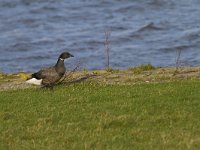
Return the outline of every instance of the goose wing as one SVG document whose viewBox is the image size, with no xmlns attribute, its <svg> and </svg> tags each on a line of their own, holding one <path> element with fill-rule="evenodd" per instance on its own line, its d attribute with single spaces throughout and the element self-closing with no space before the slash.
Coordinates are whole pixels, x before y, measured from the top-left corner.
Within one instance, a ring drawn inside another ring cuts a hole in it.
<svg viewBox="0 0 200 150">
<path fill-rule="evenodd" d="M 42 84 L 46 86 L 49 86 L 54 84 L 60 80 L 62 76 L 59 75 L 55 68 L 56 67 L 49 67 L 51 68 L 47 68 L 43 69 L 36 73 L 35 77 L 38 78 L 42 79 Z"/>
<path fill-rule="evenodd" d="M 46 68 L 42 69 L 36 73 L 35 72 L 32 76 L 36 78 L 37 79 L 42 79 L 54 77 L 58 75 L 55 69 L 55 67 L 48 67 L 50 68 Z"/>
</svg>

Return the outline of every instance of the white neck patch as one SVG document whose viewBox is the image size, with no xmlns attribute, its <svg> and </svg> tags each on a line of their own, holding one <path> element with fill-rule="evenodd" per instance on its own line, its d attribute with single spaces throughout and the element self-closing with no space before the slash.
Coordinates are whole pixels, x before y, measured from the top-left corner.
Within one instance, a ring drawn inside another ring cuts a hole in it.
<svg viewBox="0 0 200 150">
<path fill-rule="evenodd" d="M 64 59 L 60 58 L 58 58 L 62 61 L 64 61 Z"/>
</svg>

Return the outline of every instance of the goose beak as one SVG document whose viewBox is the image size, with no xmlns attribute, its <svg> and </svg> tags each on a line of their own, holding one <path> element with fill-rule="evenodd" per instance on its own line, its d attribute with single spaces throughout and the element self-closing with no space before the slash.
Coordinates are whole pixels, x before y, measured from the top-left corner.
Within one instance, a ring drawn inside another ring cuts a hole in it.
<svg viewBox="0 0 200 150">
<path fill-rule="evenodd" d="M 70 56 L 70 57 L 74 57 L 71 53 Z"/>
</svg>

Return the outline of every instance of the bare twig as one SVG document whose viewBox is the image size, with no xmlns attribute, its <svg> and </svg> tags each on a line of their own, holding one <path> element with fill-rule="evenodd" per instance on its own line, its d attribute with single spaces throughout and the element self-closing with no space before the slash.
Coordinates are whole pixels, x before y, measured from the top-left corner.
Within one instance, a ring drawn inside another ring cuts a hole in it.
<svg viewBox="0 0 200 150">
<path fill-rule="evenodd" d="M 177 52 L 176 65 L 177 66 L 179 66 L 181 53 L 181 49 L 178 49 Z"/>
<path fill-rule="evenodd" d="M 178 71 L 180 63 L 180 59 L 182 50 L 181 49 L 177 49 L 176 54 L 177 52 L 176 63 L 176 69 L 173 75 L 177 75 L 175 74 L 179 72 Z"/>
<path fill-rule="evenodd" d="M 104 43 L 106 55 L 106 67 L 109 68 L 110 66 L 110 46 L 109 48 L 110 41 L 109 43 L 110 32 L 109 31 L 105 31 L 105 42 Z"/>
<path fill-rule="evenodd" d="M 68 78 L 71 77 L 74 72 L 79 69 L 83 62 L 81 61 L 80 61 L 76 64 L 75 68 L 68 73 L 64 75 L 64 77 L 57 83 L 62 83 L 68 76 Z"/>
</svg>

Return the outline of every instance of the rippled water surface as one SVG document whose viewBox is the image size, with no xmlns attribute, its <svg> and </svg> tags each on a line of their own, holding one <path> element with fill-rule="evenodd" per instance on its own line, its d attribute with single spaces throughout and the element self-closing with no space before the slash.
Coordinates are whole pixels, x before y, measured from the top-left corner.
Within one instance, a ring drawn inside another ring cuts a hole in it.
<svg viewBox="0 0 200 150">
<path fill-rule="evenodd" d="M 105 38 L 105 31 L 110 31 L 110 67 L 124 69 L 142 64 L 150 63 L 156 66 L 171 66 L 175 64 L 177 50 L 181 50 L 181 59 L 182 65 L 193 66 L 200 65 L 200 0 L 107 0 L 22 0 L 0 0 L 0 71 L 6 72 L 29 71 L 36 71 L 42 67 L 53 65 L 61 52 L 66 50 L 72 53 L 75 57 L 64 62 L 68 68 L 73 68 L 81 59 L 83 68 L 94 69 L 100 69 L 105 68 L 106 63 L 104 42 Z"/>
</svg>

